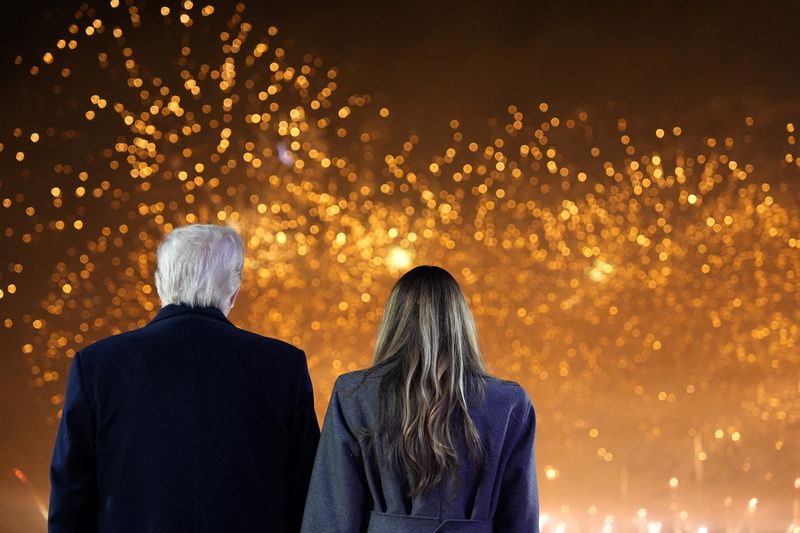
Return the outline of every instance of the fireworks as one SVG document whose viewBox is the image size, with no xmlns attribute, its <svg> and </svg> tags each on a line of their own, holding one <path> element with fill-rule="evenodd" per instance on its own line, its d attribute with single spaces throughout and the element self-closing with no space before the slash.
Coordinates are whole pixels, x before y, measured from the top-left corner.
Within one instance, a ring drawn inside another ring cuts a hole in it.
<svg viewBox="0 0 800 533">
<path fill-rule="evenodd" d="M 30 361 L 32 382 L 58 413 L 70 357 L 92 340 L 144 325 L 159 309 L 152 278 L 159 237 L 176 225 L 198 222 L 226 223 L 240 230 L 247 254 L 242 293 L 231 318 L 238 325 L 295 343 L 307 351 L 321 416 L 337 374 L 369 365 L 381 307 L 397 275 L 414 264 L 439 263 L 457 276 L 472 304 L 490 370 L 524 384 L 537 405 L 541 494 L 544 504 L 559 511 L 550 523 L 609 525 L 605 512 L 640 518 L 642 531 L 660 522 L 735 523 L 743 512 L 757 516 L 771 499 L 788 503 L 799 470 L 800 340 L 800 171 L 794 122 L 758 124 L 758 116 L 732 116 L 728 136 L 717 139 L 685 125 L 636 124 L 610 109 L 557 111 L 546 102 L 509 105 L 503 117 L 492 120 L 483 138 L 469 138 L 453 118 L 448 139 L 426 139 L 392 127 L 392 111 L 366 94 L 345 94 L 339 70 L 286 44 L 275 27 L 255 27 L 243 7 L 181 4 L 178 9 L 114 2 L 83 8 L 42 57 L 17 57 L 15 80 L 29 86 L 21 111 L 0 137 L 0 183 L 4 268 L 0 276 L 0 318 L 16 352 Z M 774 508 L 782 528 L 791 518 L 790 509 Z M 155 42 L 146 27 L 164 28 Z"/>
<path fill-rule="evenodd" d="M 46 505 L 40 498 L 38 494 L 33 490 L 28 482 L 28 479 L 26 475 L 21 469 L 14 467 L 12 471 L 13 476 L 24 486 L 31 496 L 36 509 L 42 518 L 46 520 L 48 513 Z"/>
</svg>

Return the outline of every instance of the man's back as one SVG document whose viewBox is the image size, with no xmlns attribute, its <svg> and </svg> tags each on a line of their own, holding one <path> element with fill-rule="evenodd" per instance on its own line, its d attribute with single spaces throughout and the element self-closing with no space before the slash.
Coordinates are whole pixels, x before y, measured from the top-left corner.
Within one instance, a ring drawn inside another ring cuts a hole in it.
<svg viewBox="0 0 800 533">
<path fill-rule="evenodd" d="M 50 531 L 89 531 L 139 532 L 298 531 L 319 434 L 305 354 L 294 346 L 235 328 L 217 308 L 194 308 L 173 304 L 165 306 L 146 327 L 100 341 L 76 354 L 68 386 L 68 393 L 53 459 Z"/>
</svg>

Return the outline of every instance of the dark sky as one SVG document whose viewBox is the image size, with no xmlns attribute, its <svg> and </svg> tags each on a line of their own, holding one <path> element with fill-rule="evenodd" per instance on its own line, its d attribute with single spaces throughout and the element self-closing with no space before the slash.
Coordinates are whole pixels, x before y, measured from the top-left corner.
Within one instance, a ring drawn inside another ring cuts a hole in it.
<svg viewBox="0 0 800 533">
<path fill-rule="evenodd" d="M 294 39 L 297 51 L 310 51 L 343 70 L 349 91 L 376 94 L 392 104 L 417 129 L 421 111 L 430 127 L 454 117 L 482 117 L 500 113 L 510 102 L 519 105 L 547 100 L 569 106 L 601 107 L 611 98 L 631 113 L 676 117 L 710 105 L 723 107 L 792 100 L 800 83 L 796 54 L 796 31 L 800 18 L 800 2 L 686 1 L 581 1 L 497 0 L 490 2 L 408 0 L 403 2 L 312 1 L 248 2 L 246 18 L 278 26 L 283 37 Z M 63 33 L 63 23 L 81 3 L 33 1 L 5 5 L 1 41 L 4 59 L 13 57 L 19 49 L 44 49 Z M 221 12 L 232 12 L 233 2 L 213 2 Z M 145 12 L 173 2 L 145 2 Z"/>
<path fill-rule="evenodd" d="M 629 113 L 678 118 L 697 108 L 715 105 L 721 108 L 794 98 L 800 79 L 795 46 L 800 4 L 789 2 L 599 1 L 557 2 L 506 0 L 483 2 L 409 0 L 397 3 L 385 2 L 285 2 L 271 6 L 269 14 L 286 36 L 295 37 L 299 47 L 310 49 L 345 69 L 348 78 L 368 92 L 386 97 L 415 127 L 421 122 L 418 110 L 423 109 L 430 125 L 457 117 L 485 117 L 502 112 L 509 103 L 520 105 L 546 100 L 571 108 L 575 106 L 601 107 L 609 98 L 621 104 Z"/>
<path fill-rule="evenodd" d="M 447 128 L 449 119 L 457 117 L 468 126 L 484 122 L 488 116 L 502 114 L 507 104 L 532 105 L 546 99 L 567 110 L 577 107 L 602 108 L 612 99 L 629 116 L 641 117 L 641 121 L 679 120 L 702 108 L 709 120 L 769 104 L 796 110 L 800 73 L 797 63 L 797 30 L 800 19 L 800 2 L 671 1 L 540 1 L 496 0 L 488 2 L 406 0 L 402 2 L 285 1 L 250 2 L 247 17 L 279 27 L 283 36 L 294 40 L 294 49 L 313 52 L 342 69 L 346 91 L 372 94 L 390 107 L 396 120 L 408 128 L 432 135 Z M 37 404 L 26 385 L 29 368 L 16 349 L 2 353 L 0 365 L 0 516 L 17 515 L 16 506 L 29 508 L 30 496 L 11 475 L 11 466 L 24 467 L 42 498 L 47 494 L 47 463 L 54 431 L 43 423 L 51 409 Z M 10 62 L 16 54 L 41 56 L 63 33 L 79 1 L 43 2 L 37 0 L 7 3 L 0 18 L 0 90 L 8 94 L 11 85 L 25 81 Z M 19 531 L 35 531 L 42 519 L 33 515 Z M 9 530 L 0 518 L 0 533 Z M 152 2 L 151 10 L 167 2 Z M 3 266 L 13 258 L 2 256 Z M 214 2 L 223 11 L 225 2 Z"/>
</svg>

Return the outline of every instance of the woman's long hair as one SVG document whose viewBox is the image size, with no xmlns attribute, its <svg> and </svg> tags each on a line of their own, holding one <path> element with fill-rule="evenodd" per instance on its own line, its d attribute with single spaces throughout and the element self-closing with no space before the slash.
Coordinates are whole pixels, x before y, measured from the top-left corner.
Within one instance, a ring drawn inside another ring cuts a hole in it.
<svg viewBox="0 0 800 533">
<path fill-rule="evenodd" d="M 422 494 L 440 482 L 453 471 L 457 460 L 455 437 L 463 434 L 471 457 L 478 462 L 482 451 L 480 437 L 468 411 L 468 396 L 483 394 L 485 371 L 472 315 L 459 285 L 447 271 L 435 266 L 419 266 L 404 274 L 391 291 L 380 326 L 373 358 L 373 365 L 387 368 L 380 385 L 380 417 L 377 437 L 385 443 L 391 462 L 406 478 L 411 496 Z"/>
</svg>

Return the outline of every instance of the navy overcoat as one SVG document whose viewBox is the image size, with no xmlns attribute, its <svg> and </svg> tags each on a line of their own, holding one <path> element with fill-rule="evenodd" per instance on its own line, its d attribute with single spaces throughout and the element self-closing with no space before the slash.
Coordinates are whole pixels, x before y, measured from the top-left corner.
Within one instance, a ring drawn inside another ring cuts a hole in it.
<svg viewBox="0 0 800 533">
<path fill-rule="evenodd" d="M 217 308 L 193 308 L 178 304 L 165 305 L 145 327 L 99 341 L 79 351 L 72 362 L 65 401 L 52 460 L 49 529 L 50 533 L 281 532 L 298 532 L 319 435 L 305 353 L 289 344 L 236 328 Z"/>
<path fill-rule="evenodd" d="M 308 495 L 302 529 L 303 533 L 531 533 L 539 531 L 538 493 L 534 456 L 535 411 L 525 390 L 517 384 L 486 377 L 484 399 L 468 398 L 469 413 L 481 437 L 484 458 L 479 466 L 470 459 L 462 437 L 457 444 L 460 459 L 451 484 L 443 483 L 423 495 L 409 498 L 407 484 L 390 465 L 381 440 L 368 437 L 378 425 L 379 405 L 378 388 L 385 369 L 376 368 L 343 375 L 336 381 L 325 419 Z"/>
</svg>

